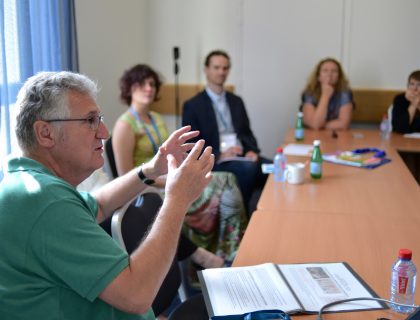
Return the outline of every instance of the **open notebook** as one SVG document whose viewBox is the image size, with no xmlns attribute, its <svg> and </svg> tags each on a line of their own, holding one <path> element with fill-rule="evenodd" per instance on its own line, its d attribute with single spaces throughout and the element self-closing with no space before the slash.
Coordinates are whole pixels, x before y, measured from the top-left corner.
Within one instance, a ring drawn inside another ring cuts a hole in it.
<svg viewBox="0 0 420 320">
<path fill-rule="evenodd" d="M 321 307 L 328 303 L 344 299 L 360 297 L 378 297 L 373 291 L 356 273 L 347 263 L 340 262 L 338 263 L 289 264 L 280 265 L 269 263 L 254 266 L 210 269 L 203 270 L 198 273 L 207 309 L 211 319 L 236 319 L 241 315 L 257 311 L 272 310 L 279 310 L 289 313 L 317 313 Z M 361 310 L 369 310 L 387 308 L 387 306 L 375 301 L 358 301 L 337 305 L 331 308 L 328 312 L 337 312 Z"/>
</svg>

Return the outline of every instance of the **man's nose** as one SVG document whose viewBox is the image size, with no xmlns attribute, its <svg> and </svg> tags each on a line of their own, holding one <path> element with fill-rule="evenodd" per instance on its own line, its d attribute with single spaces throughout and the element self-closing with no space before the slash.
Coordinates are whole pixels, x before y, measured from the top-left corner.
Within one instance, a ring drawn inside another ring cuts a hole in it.
<svg viewBox="0 0 420 320">
<path fill-rule="evenodd" d="M 104 122 L 102 121 L 101 121 L 96 132 L 97 139 L 98 138 L 103 139 L 107 139 L 109 136 L 109 131 L 106 126 Z"/>
</svg>

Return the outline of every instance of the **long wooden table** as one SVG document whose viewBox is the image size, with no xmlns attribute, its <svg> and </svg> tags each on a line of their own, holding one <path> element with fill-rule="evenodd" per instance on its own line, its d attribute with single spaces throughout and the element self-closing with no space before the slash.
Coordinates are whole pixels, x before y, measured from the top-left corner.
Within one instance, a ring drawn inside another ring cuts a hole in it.
<svg viewBox="0 0 420 320">
<path fill-rule="evenodd" d="M 306 183 L 301 185 L 281 184 L 275 183 L 271 175 L 268 180 L 267 184 L 257 206 L 258 210 L 293 211 L 304 211 L 308 210 L 323 213 L 327 212 L 339 214 L 350 213 L 355 214 L 366 211 L 370 214 L 381 216 L 387 215 L 400 216 L 402 212 L 406 214 L 413 213 L 413 218 L 420 219 L 420 189 L 399 155 L 391 140 L 387 142 L 380 141 L 378 131 L 366 131 L 356 133 L 363 134 L 362 138 L 354 138 L 352 132 L 340 132 L 338 138 L 332 138 L 330 133 L 324 131 L 318 132 L 310 131 L 306 133 L 304 143 L 311 143 L 315 139 L 321 139 L 321 149 L 323 153 L 333 153 L 339 150 L 344 151 L 358 148 L 375 147 L 385 151 L 392 162 L 371 170 L 351 167 L 324 162 L 323 167 L 323 178 L 319 181 L 310 179 L 309 170 L 306 170 Z M 288 156 L 288 162 L 294 162 L 298 161 L 305 162 L 309 161 L 309 157 Z M 286 138 L 286 143 L 291 142 L 296 143 L 290 137 L 290 133 Z M 415 140 L 420 151 L 420 140 L 403 138 L 407 140 Z"/>
<path fill-rule="evenodd" d="M 391 162 L 373 170 L 363 169 L 323 162 L 324 171 L 322 180 L 316 181 L 310 179 L 308 169 L 305 183 L 301 185 L 292 185 L 285 183 L 276 183 L 270 175 L 258 205 L 258 210 L 253 214 L 233 265 L 240 266 L 271 262 L 282 264 L 289 263 L 347 261 L 355 270 L 374 290 L 380 297 L 389 298 L 391 266 L 400 248 L 409 248 L 413 250 L 413 259 L 420 270 L 420 188 L 405 166 L 398 154 L 397 150 L 420 151 L 420 140 L 408 139 L 393 135 L 389 141 L 384 142 L 379 139 L 379 133 L 375 131 L 358 130 L 351 132 L 338 132 L 338 138 L 332 138 L 331 132 L 323 131 L 305 131 L 305 144 L 311 143 L 315 139 L 321 139 L 321 148 L 324 153 L 364 147 L 374 147 L 386 150 Z M 383 317 L 390 319 L 403 319 L 407 318 L 390 310 L 325 314 L 324 319 L 376 319 Z M 291 129 L 284 143 L 295 143 Z M 287 162 L 307 161 L 299 157 L 289 157 Z M 298 319 L 315 319 L 315 316 L 301 315 Z M 416 303 L 420 304 L 420 294 L 416 294 Z"/>
</svg>

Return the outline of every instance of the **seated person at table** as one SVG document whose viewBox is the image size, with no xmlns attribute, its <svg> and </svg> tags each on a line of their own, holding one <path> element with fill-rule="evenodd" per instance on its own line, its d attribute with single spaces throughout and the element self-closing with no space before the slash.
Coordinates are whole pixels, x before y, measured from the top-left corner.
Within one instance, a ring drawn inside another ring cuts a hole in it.
<svg viewBox="0 0 420 320">
<path fill-rule="evenodd" d="M 260 191 L 264 185 L 267 177 L 261 170 L 261 162 L 271 162 L 259 156 L 260 150 L 255 137 L 251 129 L 249 120 L 243 100 L 239 96 L 224 90 L 224 84 L 228 76 L 231 65 L 230 58 L 226 52 L 219 50 L 209 52 L 205 60 L 204 69 L 207 80 L 207 86 L 203 91 L 184 103 L 182 121 L 183 125 L 189 124 L 194 130 L 200 130 L 199 139 L 204 139 L 207 146 L 212 146 L 217 162 L 214 167 L 213 171 L 228 171 L 234 173 L 236 177 L 249 213 L 253 212 Z M 237 156 L 245 157 L 250 161 L 222 161 Z M 252 196 L 252 203 L 249 202 Z"/>
<path fill-rule="evenodd" d="M 408 79 L 407 88 L 405 92 L 398 95 L 394 98 L 392 112 L 392 125 L 393 131 L 400 133 L 405 133 L 420 132 L 420 70 L 416 70 L 409 75 Z"/>
<path fill-rule="evenodd" d="M 108 131 L 102 120 L 101 111 L 96 101 L 97 88 L 94 82 L 82 75 L 70 72 L 42 72 L 26 80 L 18 95 L 16 105 L 19 110 L 16 122 L 16 134 L 23 156 L 8 159 L 5 176 L 0 185 L 0 251 L 2 255 L 0 266 L 0 314 L 2 319 L 77 319 L 102 320 L 155 319 L 151 305 L 172 263 L 186 211 L 210 181 L 214 157 L 210 148 L 204 149 L 204 140 L 193 144 L 186 142 L 198 134 L 185 127 L 174 132 L 162 145 L 152 160 L 105 185 L 94 194 L 79 192 L 75 188 L 95 170 L 103 166 L 103 140 L 108 138 Z M 147 235 L 131 255 L 127 255 L 118 245 L 98 224 L 146 188 L 144 177 L 152 179 L 167 173 L 166 196 L 159 212 Z"/>
<path fill-rule="evenodd" d="M 201 195 L 188 210 L 183 229 L 185 234 L 200 248 L 190 253 L 193 261 L 197 263 L 206 262 L 202 267 L 221 267 L 225 261 L 228 265 L 233 261 L 247 223 L 247 218 L 241 195 L 233 175 L 227 172 L 218 172 L 213 175 L 209 184 Z M 120 97 L 122 102 L 128 106 L 128 110 L 121 115 L 115 124 L 112 135 L 112 143 L 117 170 L 119 175 L 126 173 L 136 166 L 148 161 L 155 155 L 159 147 L 168 137 L 168 131 L 162 117 L 156 112 L 150 110 L 151 104 L 155 101 L 160 89 L 161 81 L 158 75 L 149 65 L 139 64 L 125 71 L 120 80 Z M 165 183 L 165 178 L 161 177 L 151 186 L 162 187 Z M 189 252 L 184 252 L 182 256 L 187 256 Z M 189 239 L 182 239 L 184 243 Z"/>
<path fill-rule="evenodd" d="M 301 109 L 305 126 L 315 130 L 323 129 L 340 130 L 345 130 L 349 128 L 354 107 L 352 94 L 346 77 L 339 62 L 332 58 L 325 58 L 318 63 L 309 78 L 305 90 L 303 91 Z"/>
</svg>

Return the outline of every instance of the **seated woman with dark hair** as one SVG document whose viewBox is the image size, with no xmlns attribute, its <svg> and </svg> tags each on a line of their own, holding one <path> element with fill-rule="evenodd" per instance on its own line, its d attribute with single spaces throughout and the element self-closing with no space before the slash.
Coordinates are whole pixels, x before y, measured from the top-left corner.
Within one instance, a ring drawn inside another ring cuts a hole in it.
<svg viewBox="0 0 420 320">
<path fill-rule="evenodd" d="M 199 264 L 203 261 L 213 262 L 213 265 L 202 265 L 206 267 L 214 267 L 223 265 L 224 260 L 229 264 L 234 258 L 247 223 L 246 214 L 241 195 L 233 175 L 225 172 L 214 173 L 211 182 L 199 199 L 194 203 L 187 214 L 184 224 L 184 233 L 199 247 L 192 255 L 192 260 Z M 112 134 L 112 143 L 117 170 L 119 175 L 123 174 L 138 165 L 151 159 L 157 151 L 159 147 L 168 137 L 168 131 L 162 117 L 156 112 L 150 110 L 150 106 L 157 98 L 161 82 L 157 73 L 147 65 L 139 64 L 126 71 L 120 80 L 121 100 L 128 106 L 128 110 L 121 115 L 115 124 Z M 164 187 L 165 177 L 161 177 L 152 185 L 158 187 Z"/>
<path fill-rule="evenodd" d="M 303 92 L 301 110 L 303 113 L 304 124 L 308 127 L 315 130 L 324 129 L 338 130 L 342 129 L 344 130 L 349 128 L 354 107 L 352 94 L 346 77 L 339 62 L 332 58 L 325 58 L 318 63 L 309 78 L 306 86 Z"/>
<path fill-rule="evenodd" d="M 393 131 L 400 133 L 405 133 L 420 132 L 420 70 L 416 70 L 411 73 L 408 78 L 407 87 L 406 91 L 398 95 L 394 98 L 392 110 L 392 125 Z"/>
</svg>

